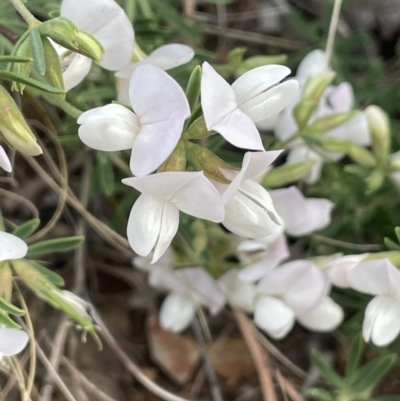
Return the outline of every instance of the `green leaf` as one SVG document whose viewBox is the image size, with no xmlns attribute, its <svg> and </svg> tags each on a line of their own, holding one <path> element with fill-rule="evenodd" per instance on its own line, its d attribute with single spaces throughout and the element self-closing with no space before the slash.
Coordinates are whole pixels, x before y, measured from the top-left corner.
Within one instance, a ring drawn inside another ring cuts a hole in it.
<svg viewBox="0 0 400 401">
<path fill-rule="evenodd" d="M 360 362 L 363 352 L 365 343 L 361 334 L 357 335 L 352 344 L 349 357 L 346 366 L 345 370 L 346 378 L 351 378 L 358 368 L 360 364 Z"/>
<path fill-rule="evenodd" d="M 400 227 L 395 227 L 395 228 L 394 230 L 398 241 L 400 244 Z"/>
<path fill-rule="evenodd" d="M 4 325 L 7 327 L 12 328 L 19 329 L 22 327 L 19 325 L 7 315 L 1 312 L 0 313 L 0 325 Z"/>
<path fill-rule="evenodd" d="M 193 70 L 189 78 L 189 79 L 186 90 L 186 96 L 187 96 L 191 111 L 194 111 L 194 109 L 198 100 L 200 93 L 200 86 L 201 80 L 202 70 L 200 66 L 196 66 Z"/>
<path fill-rule="evenodd" d="M 57 88 L 53 86 L 46 84 L 34 79 L 27 77 L 23 77 L 9 71 L 0 70 L 0 78 L 13 82 L 17 82 L 17 83 L 29 86 L 47 92 L 57 94 L 64 94 L 65 90 Z"/>
<path fill-rule="evenodd" d="M 331 395 L 331 393 L 324 389 L 320 388 L 313 388 L 308 391 L 308 395 L 319 400 L 324 401 L 334 401 L 335 399 L 335 397 Z"/>
<path fill-rule="evenodd" d="M 389 248 L 391 250 L 400 251 L 400 245 L 394 242 L 394 241 L 387 237 L 384 238 L 384 243 L 388 249 Z"/>
<path fill-rule="evenodd" d="M 25 63 L 33 61 L 32 58 L 28 57 L 13 56 L 7 55 L 0 55 L 0 63 L 7 63 L 11 62 L 20 63 Z"/>
<path fill-rule="evenodd" d="M 6 314 L 10 314 L 18 316 L 23 316 L 25 313 L 25 311 L 13 305 L 13 304 L 1 297 L 0 298 L 0 308 L 1 312 L 5 312 Z"/>
<path fill-rule="evenodd" d="M 339 376 L 333 369 L 329 367 L 323 359 L 320 353 L 315 349 L 313 349 L 310 354 L 311 359 L 313 363 L 317 366 L 320 371 L 321 375 L 329 382 L 336 387 L 340 389 L 345 388 L 346 385 L 342 377 Z"/>
<path fill-rule="evenodd" d="M 385 356 L 378 358 L 366 364 L 360 369 L 356 373 L 352 382 L 355 383 L 352 387 L 353 391 L 359 393 L 364 392 L 368 390 L 372 390 L 383 377 L 389 372 L 396 362 L 397 362 L 398 358 L 396 354 L 390 354 Z"/>
<path fill-rule="evenodd" d="M 65 284 L 64 280 L 61 276 L 49 269 L 36 262 L 32 261 L 28 262 L 38 271 L 44 276 L 53 284 L 58 287 L 63 287 Z"/>
<path fill-rule="evenodd" d="M 113 166 L 107 153 L 107 152 L 96 151 L 96 158 L 98 163 L 97 168 L 99 183 L 102 190 L 107 196 L 111 196 L 113 194 L 115 185 L 114 174 Z"/>
<path fill-rule="evenodd" d="M 32 51 L 34 62 L 35 67 L 39 73 L 43 76 L 46 74 L 46 63 L 43 45 L 41 36 L 39 32 L 38 28 L 32 28 L 30 31 L 30 35 L 31 41 Z"/>
<path fill-rule="evenodd" d="M 17 236 L 22 239 L 26 239 L 36 231 L 40 223 L 40 219 L 36 218 L 27 221 L 14 229 L 13 234 Z"/>
<path fill-rule="evenodd" d="M 85 238 L 82 236 L 73 236 L 67 237 L 43 241 L 30 245 L 28 251 L 27 256 L 30 257 L 52 253 L 59 252 L 66 252 L 74 249 L 81 245 Z"/>
</svg>

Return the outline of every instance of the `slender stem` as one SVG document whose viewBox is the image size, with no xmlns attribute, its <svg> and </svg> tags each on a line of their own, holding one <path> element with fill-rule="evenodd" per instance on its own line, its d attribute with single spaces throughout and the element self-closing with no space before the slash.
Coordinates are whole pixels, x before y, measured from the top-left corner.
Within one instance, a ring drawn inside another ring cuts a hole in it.
<svg viewBox="0 0 400 401">
<path fill-rule="evenodd" d="M 35 18 L 32 14 L 26 7 L 21 0 L 10 0 L 10 1 L 19 14 L 20 14 L 27 24 L 28 24 L 29 28 L 33 28 L 39 25 L 41 22 Z"/>
<path fill-rule="evenodd" d="M 330 24 L 328 37 L 326 47 L 326 59 L 325 64 L 326 62 L 326 68 L 329 68 L 330 61 L 332 54 L 334 44 L 335 36 L 339 19 L 342 0 L 335 0 Z"/>
</svg>

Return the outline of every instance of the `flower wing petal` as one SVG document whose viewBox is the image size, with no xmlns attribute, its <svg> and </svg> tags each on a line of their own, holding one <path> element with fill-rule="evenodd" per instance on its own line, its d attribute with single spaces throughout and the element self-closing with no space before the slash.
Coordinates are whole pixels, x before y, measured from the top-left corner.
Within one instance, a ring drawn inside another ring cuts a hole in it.
<svg viewBox="0 0 400 401">
<path fill-rule="evenodd" d="M 17 329 L 7 328 L 0 328 L 0 355 L 11 356 L 17 354 L 23 350 L 26 346 L 29 340 L 29 336 L 25 331 Z"/>
<path fill-rule="evenodd" d="M 143 60 L 145 64 L 146 63 L 155 65 L 163 70 L 168 70 L 175 67 L 182 65 L 190 61 L 194 56 L 194 50 L 189 46 L 181 44 L 177 44 L 173 43 L 164 45 L 156 49 L 151 53 L 149 54 L 148 58 Z"/>
<path fill-rule="evenodd" d="M 12 166 L 9 158 L 7 154 L 2 146 L 0 146 L 0 167 L 4 169 L 7 172 L 11 173 L 12 171 Z"/>
<path fill-rule="evenodd" d="M 13 260 L 23 258 L 26 254 L 28 250 L 28 246 L 23 240 L 12 234 L 0 231 L 0 262 L 7 260 Z"/>
</svg>

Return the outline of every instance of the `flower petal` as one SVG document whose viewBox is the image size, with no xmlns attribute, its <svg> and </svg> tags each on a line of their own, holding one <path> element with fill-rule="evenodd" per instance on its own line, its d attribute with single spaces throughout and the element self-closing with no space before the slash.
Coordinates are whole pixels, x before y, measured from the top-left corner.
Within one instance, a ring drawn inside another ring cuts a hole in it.
<svg viewBox="0 0 400 401">
<path fill-rule="evenodd" d="M 363 112 L 359 112 L 351 119 L 344 124 L 334 129 L 327 131 L 327 135 L 333 137 L 350 141 L 357 144 L 366 146 L 371 144 L 371 138 L 367 120 Z"/>
<path fill-rule="evenodd" d="M 26 346 L 29 340 L 29 336 L 25 331 L 17 329 L 7 328 L 0 328 L 0 355 L 11 356 L 17 354 L 23 350 Z"/>
<path fill-rule="evenodd" d="M 11 162 L 7 154 L 2 146 L 0 146 L 0 167 L 4 169 L 7 172 L 11 173 L 12 171 L 12 167 Z"/>
<path fill-rule="evenodd" d="M 159 47 L 152 52 L 147 58 L 142 62 L 154 65 L 164 70 L 168 70 L 187 63 L 194 57 L 194 50 L 189 46 L 181 44 L 167 44 Z"/>
<path fill-rule="evenodd" d="M 341 307 L 337 304 L 329 297 L 325 297 L 314 311 L 308 314 L 296 317 L 300 324 L 310 330 L 320 332 L 326 332 L 331 331 L 337 328 L 342 322 L 344 317 L 344 313 Z"/>
<path fill-rule="evenodd" d="M 190 297 L 184 294 L 174 292 L 167 296 L 161 306 L 159 317 L 161 327 L 169 331 L 176 333 L 181 332 L 187 328 L 195 317 L 195 306 Z"/>
<path fill-rule="evenodd" d="M 324 51 L 318 49 L 309 53 L 304 57 L 299 66 L 297 70 L 296 76 L 304 80 L 308 78 L 319 74 L 326 69 L 326 56 Z"/>
<path fill-rule="evenodd" d="M 367 254 L 361 254 L 359 255 L 348 255 L 339 257 L 328 263 L 327 268 L 327 274 L 332 284 L 338 287 L 347 288 L 351 286 L 351 284 L 348 279 L 348 271 L 358 264 L 364 259 L 366 258 Z"/>
<path fill-rule="evenodd" d="M 123 106 L 115 104 L 108 105 L 96 108 L 83 113 L 78 120 L 78 124 L 81 124 L 78 133 L 81 140 L 88 146 L 94 149 L 104 151 L 118 151 L 132 148 L 134 146 L 136 135 L 139 129 L 137 117 L 128 109 Z"/>
<path fill-rule="evenodd" d="M 350 111 L 353 107 L 354 103 L 354 92 L 352 87 L 350 83 L 346 82 L 342 82 L 336 87 L 332 86 L 328 87 L 326 95 L 328 96 L 330 106 L 333 108 L 333 112 L 337 113 L 346 112 Z"/>
<path fill-rule="evenodd" d="M 92 60 L 80 54 L 73 53 L 75 54 L 70 55 L 71 60 L 66 67 L 63 72 L 63 77 L 64 87 L 67 92 L 82 82 L 85 77 L 89 74 L 92 64 Z"/>
<path fill-rule="evenodd" d="M 28 248 L 27 244 L 23 240 L 16 236 L 12 234 L 5 232 L 0 231 L 0 262 L 7 260 L 13 260 L 23 258 L 27 254 Z"/>
<path fill-rule="evenodd" d="M 95 36 L 101 43 L 105 50 L 103 60 L 99 63 L 102 67 L 113 71 L 120 70 L 128 64 L 133 54 L 134 37 L 134 33 L 132 25 L 122 8 L 113 0 L 87 0 L 83 1 L 75 0 L 63 0 L 61 6 L 60 14 L 73 22 L 81 29 Z"/>
<path fill-rule="evenodd" d="M 385 346 L 391 343 L 398 335 L 400 331 L 400 302 L 394 298 L 389 296 L 378 295 L 369 303 L 366 309 L 363 325 L 363 337 L 367 343 L 370 339 L 376 346 Z"/>
<path fill-rule="evenodd" d="M 292 328 L 295 322 L 294 312 L 281 300 L 270 296 L 262 296 L 257 300 L 254 315 L 254 320 L 257 326 L 259 327 L 275 339 L 280 339 L 286 336 Z"/>
<path fill-rule="evenodd" d="M 311 169 L 303 178 L 305 182 L 309 184 L 313 184 L 319 180 L 321 172 L 324 161 L 322 157 L 317 153 L 313 151 L 306 146 L 300 145 L 296 146 L 290 150 L 288 155 L 287 162 L 289 164 L 294 164 L 302 161 L 313 160 L 314 163 Z"/>
</svg>

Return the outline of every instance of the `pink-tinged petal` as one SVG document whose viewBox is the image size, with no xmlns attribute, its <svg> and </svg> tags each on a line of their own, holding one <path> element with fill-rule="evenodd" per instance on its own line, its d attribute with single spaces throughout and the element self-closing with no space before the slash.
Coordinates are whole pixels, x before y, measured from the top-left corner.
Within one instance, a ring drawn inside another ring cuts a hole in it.
<svg viewBox="0 0 400 401">
<path fill-rule="evenodd" d="M 305 145 L 300 145 L 295 147 L 290 150 L 288 155 L 287 162 L 289 164 L 294 164 L 303 161 L 313 160 L 314 163 L 311 169 L 303 178 L 305 182 L 309 184 L 313 184 L 319 180 L 321 172 L 324 161 L 321 155 L 313 151 Z"/>
<path fill-rule="evenodd" d="M 346 112 L 350 111 L 353 107 L 354 101 L 354 92 L 351 84 L 347 82 L 344 82 L 335 87 L 328 87 L 328 92 L 329 104 L 333 107 L 333 112 L 337 113 Z"/>
<path fill-rule="evenodd" d="M 290 70 L 288 67 L 280 65 L 267 65 L 252 69 L 241 76 L 232 84 L 232 88 L 236 95 L 237 101 L 240 107 L 246 102 L 254 98 L 267 91 L 268 89 L 277 84 L 290 74 Z"/>
<path fill-rule="evenodd" d="M 282 150 L 276 150 L 278 151 L 256 152 L 246 152 L 243 159 L 242 166 L 240 172 L 230 176 L 228 175 L 230 172 L 224 170 L 223 173 L 227 178 L 232 180 L 232 181 L 224 192 L 222 198 L 225 205 L 237 192 L 242 182 L 246 180 L 254 177 L 267 170 L 268 167 L 275 161 L 277 157 L 281 154 Z"/>
<path fill-rule="evenodd" d="M 228 271 L 218 279 L 218 283 L 222 289 L 229 302 L 232 306 L 237 307 L 245 311 L 250 313 L 254 311 L 255 298 L 257 293 L 254 284 L 241 280 L 238 276 L 240 272 L 238 269 L 233 269 Z"/>
<path fill-rule="evenodd" d="M 4 169 L 7 172 L 11 173 L 12 171 L 12 167 L 11 162 L 7 154 L 2 146 L 0 144 L 0 167 Z"/>
<path fill-rule="evenodd" d="M 385 346 L 393 342 L 400 332 L 400 302 L 394 298 L 389 296 L 379 295 L 374 298 L 368 305 L 366 309 L 363 325 L 363 336 L 366 342 L 371 341 L 377 346 Z"/>
<path fill-rule="evenodd" d="M 240 272 L 238 276 L 241 279 L 245 281 L 256 281 L 260 279 L 280 264 L 283 260 L 287 259 L 290 255 L 285 236 L 283 234 L 274 244 L 270 245 L 266 251 L 262 255 L 261 259 L 257 262 L 247 266 L 243 268 Z"/>
<path fill-rule="evenodd" d="M 208 271 L 201 267 L 194 267 L 177 270 L 177 273 L 185 284 L 186 286 L 185 291 L 192 296 L 195 300 L 209 309 L 211 314 L 216 315 L 222 309 L 225 304 L 225 298 L 224 294 L 213 277 L 212 277 Z"/>
<path fill-rule="evenodd" d="M 174 292 L 168 295 L 162 304 L 160 310 L 159 318 L 161 327 L 171 332 L 177 333 L 181 332 L 187 328 L 195 317 L 195 306 L 190 297 L 184 294 Z"/>
<path fill-rule="evenodd" d="M 12 234 L 0 231 L 0 262 L 7 260 L 13 260 L 23 258 L 26 254 L 28 250 L 28 246 L 23 240 L 16 236 Z"/>
<path fill-rule="evenodd" d="M 287 335 L 294 325 L 295 319 L 293 311 L 281 300 L 273 297 L 265 296 L 261 296 L 256 302 L 254 317 L 255 324 L 263 330 L 273 338 L 276 339 L 281 339 Z"/>
<path fill-rule="evenodd" d="M 136 201 L 131 210 L 127 226 L 127 234 L 129 243 L 135 252 L 141 256 L 145 256 L 149 254 L 156 244 L 161 228 L 162 215 L 165 202 L 161 200 L 142 194 Z"/>
<path fill-rule="evenodd" d="M 128 109 L 120 105 L 114 104 L 110 104 L 105 106 L 100 107 L 84 112 L 79 118 L 77 123 L 81 125 L 78 132 L 81 140 L 88 146 L 94 149 L 104 151 L 118 151 L 133 148 L 137 133 L 139 129 L 137 117 Z"/>
<path fill-rule="evenodd" d="M 356 289 L 358 291 L 374 295 L 387 294 L 391 293 L 391 287 L 389 273 L 389 269 L 397 269 L 386 259 L 375 259 L 377 260 L 364 261 L 351 268 L 348 272 L 347 276 L 352 288 Z M 398 271 L 397 274 L 400 274 Z"/>
<path fill-rule="evenodd" d="M 22 351 L 26 346 L 29 340 L 29 335 L 25 331 L 17 329 L 7 328 L 0 328 L 0 356 L 4 355 L 5 356 L 10 356 L 15 355 Z"/>
<path fill-rule="evenodd" d="M 224 219 L 225 211 L 221 196 L 208 179 L 201 172 L 183 187 L 171 198 L 171 202 L 181 211 L 192 216 L 215 222 L 220 222 Z"/>
<path fill-rule="evenodd" d="M 183 123 L 186 118 L 190 116 L 190 110 L 188 102 L 184 92 L 177 82 L 165 72 L 159 68 L 151 65 L 139 65 L 133 72 L 131 78 L 129 91 L 131 104 L 142 125 L 153 124 L 164 121 L 175 120 L 179 121 L 182 126 L 179 133 L 168 133 L 168 135 L 174 136 L 182 134 Z M 160 135 L 166 134 L 162 131 Z"/>
<path fill-rule="evenodd" d="M 337 258 L 330 262 L 327 266 L 327 274 L 332 284 L 338 287 L 347 288 L 351 286 L 351 283 L 349 282 L 348 275 L 348 271 L 358 264 L 364 259 L 366 258 L 367 254 L 362 254 L 358 255 L 348 255 Z"/>
<path fill-rule="evenodd" d="M 319 74 L 326 70 L 326 56 L 324 51 L 318 49 L 309 53 L 304 57 L 299 66 L 297 70 L 296 76 L 304 80 L 308 78 Z"/>
<path fill-rule="evenodd" d="M 276 115 L 280 112 L 291 102 L 299 88 L 298 80 L 288 80 L 244 102 L 239 104 L 240 109 L 244 112 L 256 123 Z"/>
<path fill-rule="evenodd" d="M 318 332 L 328 332 L 333 330 L 337 328 L 342 322 L 344 317 L 344 313 L 341 307 L 337 304 L 329 297 L 325 297 L 314 311 L 308 314 L 297 317 L 298 322 L 303 326 L 310 330 Z"/>
<path fill-rule="evenodd" d="M 277 212 L 284 222 L 286 232 L 291 235 L 296 236 L 308 235 L 313 232 L 321 229 L 327 226 L 330 222 L 330 217 L 331 211 L 334 206 L 332 202 L 326 199 L 318 199 L 312 198 L 306 199 L 297 187 L 293 186 L 292 187 L 270 191 L 270 194 Z"/>
<path fill-rule="evenodd" d="M 164 202 L 162 214 L 161 219 L 161 225 L 159 234 L 158 239 L 155 245 L 154 250 L 154 254 L 151 263 L 154 264 L 164 253 L 170 245 L 172 240 L 176 234 L 178 230 L 179 222 L 179 211 L 176 206 L 168 202 Z"/>
<path fill-rule="evenodd" d="M 189 46 L 181 44 L 168 44 L 160 47 L 155 50 L 149 54 L 148 58 L 143 60 L 143 62 L 154 65 L 164 70 L 168 70 L 187 63 L 194 57 L 194 50 Z"/>
<path fill-rule="evenodd" d="M 134 33 L 132 25 L 122 8 L 113 0 L 86 0 L 82 1 L 72 0 L 63 0 L 61 6 L 60 14 L 73 22 L 81 29 L 95 36 L 102 44 L 105 50 L 102 61 L 100 63 L 101 67 L 114 71 L 124 68 L 129 62 L 133 53 L 134 37 Z"/>
<path fill-rule="evenodd" d="M 69 62 L 68 60 L 62 61 L 63 64 L 66 63 L 69 65 L 63 70 L 63 77 L 64 87 L 67 92 L 82 82 L 84 78 L 88 75 L 92 64 L 92 60 L 80 54 L 76 54 L 74 53 L 67 58 L 71 60 Z"/>
</svg>

